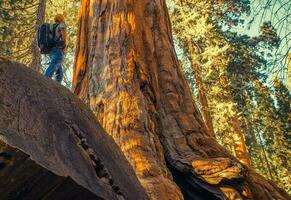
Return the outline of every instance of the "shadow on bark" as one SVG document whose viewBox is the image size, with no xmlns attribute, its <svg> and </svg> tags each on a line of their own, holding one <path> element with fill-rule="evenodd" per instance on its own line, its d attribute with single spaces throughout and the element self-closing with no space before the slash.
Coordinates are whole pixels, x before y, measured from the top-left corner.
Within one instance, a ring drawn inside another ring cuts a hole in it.
<svg viewBox="0 0 291 200">
<path fill-rule="evenodd" d="M 0 141 L 0 192 L 2 200 L 12 200 L 16 199 L 27 200 L 35 200 L 40 199 L 47 200 L 51 199 L 58 200 L 70 199 L 71 200 L 102 200 L 102 198 L 98 197 L 88 190 L 79 185 L 69 177 L 64 177 L 58 176 L 46 169 L 40 166 L 30 159 L 28 155 L 19 150 L 8 145 Z"/>
</svg>

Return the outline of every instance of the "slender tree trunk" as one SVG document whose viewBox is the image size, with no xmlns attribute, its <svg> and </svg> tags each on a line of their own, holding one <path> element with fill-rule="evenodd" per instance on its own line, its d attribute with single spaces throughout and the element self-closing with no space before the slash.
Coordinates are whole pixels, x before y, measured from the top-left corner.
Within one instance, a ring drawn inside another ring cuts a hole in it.
<svg viewBox="0 0 291 200">
<path fill-rule="evenodd" d="M 198 89 L 199 99 L 202 106 L 202 114 L 206 124 L 206 126 L 211 135 L 215 138 L 215 134 L 213 126 L 212 119 L 210 112 L 209 106 L 208 105 L 208 101 L 205 93 L 205 89 L 202 78 L 201 72 L 201 68 L 194 56 L 195 54 L 194 46 L 192 40 L 193 39 L 189 39 L 188 44 L 190 57 L 192 67 L 195 73 L 195 77 L 196 85 Z"/>
<path fill-rule="evenodd" d="M 95 0 L 82 0 L 82 6 L 73 82 L 74 92 L 87 102 L 104 128 L 115 140 L 135 170 L 142 184 L 152 199 L 183 199 L 181 193 L 175 182 L 180 187 L 185 199 L 222 199 L 226 197 L 233 199 L 253 198 L 258 199 L 269 199 L 268 195 L 277 199 L 284 199 L 287 195 L 279 189 L 245 167 L 219 145 L 208 131 L 196 106 L 193 101 L 190 89 L 179 66 L 177 57 L 174 49 L 169 18 L 166 5 L 164 0 L 146 0 L 142 1 L 126 0 L 101 1 Z"/>
<path fill-rule="evenodd" d="M 260 167 L 264 167 L 265 163 L 267 166 L 267 172 L 265 174 L 266 176 L 270 176 L 269 179 L 272 180 L 273 180 L 272 173 L 269 162 L 266 156 L 264 147 L 262 147 L 261 140 L 261 138 L 259 138 L 260 141 L 258 142 L 256 137 L 253 131 L 254 129 L 251 124 L 250 124 L 248 119 L 245 116 L 243 119 L 244 127 L 246 128 L 244 128 L 247 135 L 251 141 L 252 143 L 248 146 L 254 146 L 252 147 L 257 149 L 257 148 L 261 149 L 260 154 L 264 154 L 262 155 L 264 156 L 260 155 L 259 157 L 261 165 Z M 251 152 L 253 149 L 250 150 L 250 151 Z"/>
<path fill-rule="evenodd" d="M 231 116 L 231 121 L 230 121 L 233 133 L 234 145 L 234 149 L 236 157 L 239 161 L 249 167 L 251 167 L 251 164 L 249 156 L 245 142 L 244 135 L 243 131 L 241 127 L 241 123 L 238 116 L 236 110 L 237 110 L 235 107 L 235 111 L 232 117 Z M 229 92 L 227 97 L 229 102 L 233 102 L 233 99 L 230 93 Z M 225 81 L 228 82 L 228 80 Z"/>
<path fill-rule="evenodd" d="M 35 34 L 33 42 L 31 47 L 32 55 L 32 61 L 30 65 L 31 68 L 37 71 L 40 71 L 41 65 L 41 55 L 39 49 L 37 45 L 37 38 L 36 34 Z M 39 3 L 37 11 L 35 29 L 35 33 L 37 33 L 38 27 L 44 22 L 45 18 L 45 12 L 46 4 L 46 0 L 39 0 Z"/>
<path fill-rule="evenodd" d="M 202 113 L 205 120 L 206 125 L 210 133 L 215 137 L 214 128 L 213 129 L 212 119 L 211 115 L 209 111 L 208 101 L 205 93 L 205 89 L 201 74 L 201 68 L 197 62 L 197 57 L 196 59 L 195 54 L 199 53 L 199 47 L 196 47 L 197 50 L 195 50 L 195 46 L 193 43 L 192 39 L 189 39 L 188 42 L 189 52 L 191 59 L 191 64 L 195 73 L 195 79 L 198 90 L 199 95 L 199 99 L 202 106 Z M 250 167 L 250 161 L 243 135 L 242 129 L 240 127 L 240 123 L 237 116 L 233 116 L 232 118 L 232 122 L 231 123 L 234 134 L 234 146 L 235 154 L 239 161 L 246 165 L 246 166 Z M 231 97 L 228 98 L 231 99 Z"/>
<path fill-rule="evenodd" d="M 232 117 L 232 124 L 233 132 L 235 133 L 233 137 L 234 139 L 234 147 L 236 156 L 240 162 L 241 162 L 246 165 L 246 166 L 251 167 L 249 155 L 247 149 L 244 138 L 243 134 L 238 117 L 236 115 Z"/>
<path fill-rule="evenodd" d="M 266 164 L 269 174 L 271 180 L 274 180 L 274 178 L 272 170 L 270 164 L 268 160 L 269 160 L 267 154 L 267 153 L 263 144 L 263 142 L 261 136 L 259 135 L 260 146 L 265 160 Z"/>
</svg>

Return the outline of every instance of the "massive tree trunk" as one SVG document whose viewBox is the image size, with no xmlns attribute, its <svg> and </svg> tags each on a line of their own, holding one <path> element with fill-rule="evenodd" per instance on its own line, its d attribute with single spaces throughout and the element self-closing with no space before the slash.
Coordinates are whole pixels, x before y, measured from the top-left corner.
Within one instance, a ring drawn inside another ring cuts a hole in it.
<svg viewBox="0 0 291 200">
<path fill-rule="evenodd" d="M 183 199 L 176 184 L 180 187 L 185 199 L 266 199 L 288 199 L 288 195 L 244 166 L 219 145 L 207 130 L 192 98 L 191 92 L 179 66 L 172 41 L 171 29 L 166 6 L 164 0 L 146 0 L 142 1 L 126 0 L 101 1 L 97 0 L 82 0 L 82 6 L 73 82 L 73 89 L 76 94 L 89 104 L 98 119 L 107 132 L 112 135 L 116 142 L 121 148 L 135 170 L 142 184 L 152 199 Z"/>
<path fill-rule="evenodd" d="M 38 73 L 22 65 L 5 61 L 0 58 L 0 139 L 6 143 L 23 151 L 31 157 L 37 164 L 59 176 L 66 177 L 70 177 L 75 182 L 95 194 L 99 199 L 114 200 L 123 200 L 128 199 L 135 200 L 139 199 L 144 200 L 148 199 L 133 170 L 119 148 L 114 141 L 101 127 L 97 122 L 94 116 L 86 106 L 67 89 L 48 78 L 43 77 Z M 27 176 L 36 181 L 41 179 L 37 179 L 37 172 L 25 172 Z M 13 171 L 7 171 L 7 176 L 12 178 L 18 180 L 17 172 Z M 13 188 L 4 191 L 0 198 L 2 200 Z M 6 185 L 5 181 L 10 179 L 0 178 L 0 185 Z M 16 168 L 21 171 L 26 166 L 26 162 Z M 27 189 L 35 184 L 29 183 L 25 188 Z M 39 199 L 32 196 L 29 200 Z M 10 184 L 13 187 L 20 183 Z M 19 191 L 25 194 L 30 191 Z"/>
<path fill-rule="evenodd" d="M 156 25 L 154 20 L 165 20 L 163 13 L 159 13 L 154 3 L 119 1 L 90 1 L 86 0 L 82 2 L 81 20 L 74 77 L 74 91 L 90 105 L 105 130 L 109 131 L 135 169 L 138 176 L 148 192 L 157 199 L 167 198 L 172 199 L 182 199 L 182 195 L 174 182 L 164 160 L 164 152 L 157 134 L 160 130 L 157 109 L 159 86 L 157 68 L 158 64 L 155 59 L 151 60 L 157 51 L 161 51 L 168 40 L 163 41 L 157 49 L 152 49 L 154 37 L 147 29 L 144 23 L 151 23 L 152 28 Z M 171 100 L 173 110 L 177 106 L 178 96 L 174 93 L 169 93 L 168 96 Z M 148 15 L 147 17 L 142 14 L 146 4 Z M 164 65 L 171 64 L 171 61 L 164 60 Z M 151 19 L 153 12 L 158 18 Z M 164 71 L 165 77 L 169 78 L 166 71 Z M 166 25 L 160 29 L 170 28 Z M 160 31 L 155 34 L 160 34 L 166 31 Z M 171 38 L 170 34 L 164 36 Z M 139 17 L 136 13 L 142 13 Z M 136 38 L 142 35 L 143 38 Z M 167 6 L 162 4 L 159 6 Z"/>
<path fill-rule="evenodd" d="M 44 23 L 45 18 L 46 0 L 39 0 L 36 16 L 36 21 L 34 31 L 35 29 L 35 36 L 33 40 L 31 48 L 32 56 L 32 60 L 30 66 L 33 69 L 37 71 L 39 71 L 41 67 L 41 56 L 37 43 L 37 38 L 36 34 L 39 26 L 43 23 Z"/>
</svg>

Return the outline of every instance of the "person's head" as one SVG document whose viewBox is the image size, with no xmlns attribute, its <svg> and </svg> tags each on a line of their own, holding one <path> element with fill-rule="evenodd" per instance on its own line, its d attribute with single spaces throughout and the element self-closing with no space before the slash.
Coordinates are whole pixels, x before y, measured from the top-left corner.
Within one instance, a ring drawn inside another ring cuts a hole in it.
<svg viewBox="0 0 291 200">
<path fill-rule="evenodd" d="M 57 14 L 54 19 L 56 23 L 63 23 L 65 20 L 64 15 L 60 14 Z"/>
</svg>

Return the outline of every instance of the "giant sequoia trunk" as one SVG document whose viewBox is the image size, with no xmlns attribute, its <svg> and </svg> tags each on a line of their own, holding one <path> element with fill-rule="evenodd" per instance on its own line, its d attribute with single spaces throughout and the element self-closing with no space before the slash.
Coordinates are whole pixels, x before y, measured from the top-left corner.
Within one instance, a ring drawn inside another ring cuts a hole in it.
<svg viewBox="0 0 291 200">
<path fill-rule="evenodd" d="M 285 193 L 244 166 L 219 145 L 207 130 L 193 101 L 189 87 L 180 69 L 173 45 L 170 24 L 166 6 L 164 0 L 145 0 L 141 1 L 127 0 L 83 0 L 82 3 L 78 42 L 73 81 L 74 92 L 87 103 L 88 103 L 105 130 L 112 135 L 135 170 L 142 184 L 152 199 L 182 199 L 181 190 L 185 199 L 266 199 L 289 199 Z"/>
</svg>

